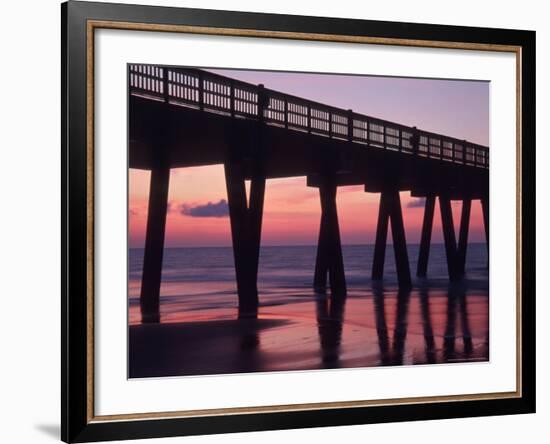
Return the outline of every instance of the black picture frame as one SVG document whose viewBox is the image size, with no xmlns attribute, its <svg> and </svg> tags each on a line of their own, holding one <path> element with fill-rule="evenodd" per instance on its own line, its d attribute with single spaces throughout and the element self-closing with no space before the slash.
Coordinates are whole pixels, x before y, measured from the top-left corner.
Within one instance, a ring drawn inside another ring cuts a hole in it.
<svg viewBox="0 0 550 444">
<path fill-rule="evenodd" d="M 62 40 L 61 48 L 62 56 L 62 154 L 61 177 L 62 199 L 62 317 L 61 434 L 64 442 L 81 442 L 299 428 L 527 413 L 535 413 L 535 58 L 535 32 L 529 31 L 375 21 L 221 11 L 70 1 L 61 5 Z M 206 415 L 191 417 L 153 417 L 148 419 L 96 420 L 90 414 L 89 378 L 92 371 L 88 357 L 90 339 L 94 331 L 87 297 L 89 290 L 89 193 L 87 148 L 90 136 L 88 129 L 87 84 L 89 72 L 87 45 L 89 20 L 202 27 L 389 39 L 442 42 L 442 46 L 454 42 L 488 45 L 510 45 L 520 48 L 521 106 L 521 125 L 519 129 L 521 177 L 521 305 L 520 310 L 521 396 L 507 398 L 380 405 L 360 407 L 340 407 L 306 410 L 237 413 L 228 415 Z"/>
</svg>

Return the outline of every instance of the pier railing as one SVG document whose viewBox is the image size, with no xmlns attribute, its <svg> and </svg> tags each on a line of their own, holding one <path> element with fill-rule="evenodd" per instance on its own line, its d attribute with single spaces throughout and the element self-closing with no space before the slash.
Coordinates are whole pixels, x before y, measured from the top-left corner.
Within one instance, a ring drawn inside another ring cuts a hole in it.
<svg viewBox="0 0 550 444">
<path fill-rule="evenodd" d="M 269 89 L 264 87 L 233 79 L 198 69 L 169 67 L 138 64 L 130 64 L 129 69 L 129 82 L 131 94 L 206 111 L 240 118 L 261 120 L 266 124 L 317 135 L 411 155 L 482 168 L 489 168 L 489 148 L 478 144 L 434 133 L 342 109 Z"/>
</svg>

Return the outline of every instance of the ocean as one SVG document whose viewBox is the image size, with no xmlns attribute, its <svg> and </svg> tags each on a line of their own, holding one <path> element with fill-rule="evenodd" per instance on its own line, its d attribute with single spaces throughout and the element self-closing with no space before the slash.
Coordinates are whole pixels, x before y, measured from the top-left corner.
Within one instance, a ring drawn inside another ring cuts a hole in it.
<svg viewBox="0 0 550 444">
<path fill-rule="evenodd" d="M 449 284 L 444 246 L 436 243 L 431 246 L 427 279 L 414 278 L 419 245 L 410 245 L 408 250 L 414 289 L 404 292 L 398 290 L 392 245 L 387 246 L 384 281 L 373 282 L 370 277 L 374 249 L 372 245 L 343 245 L 344 263 L 348 293 L 344 301 L 332 301 L 329 295 L 317 295 L 312 288 L 316 246 L 266 246 L 261 248 L 258 277 L 260 307 L 257 320 L 239 320 L 237 316 L 237 298 L 232 248 L 228 247 L 184 248 L 166 248 L 164 254 L 161 291 L 161 325 L 142 325 L 139 309 L 143 249 L 130 249 L 128 290 L 130 335 L 129 348 L 129 377 L 169 376 L 271 371 L 308 370 L 332 368 L 486 361 L 489 357 L 489 283 L 487 251 L 485 243 L 468 244 L 465 278 L 457 283 Z"/>
</svg>

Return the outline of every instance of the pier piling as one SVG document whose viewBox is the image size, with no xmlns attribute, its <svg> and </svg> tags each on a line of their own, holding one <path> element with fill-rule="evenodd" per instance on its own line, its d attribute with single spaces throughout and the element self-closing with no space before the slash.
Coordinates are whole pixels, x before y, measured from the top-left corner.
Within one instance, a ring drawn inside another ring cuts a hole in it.
<svg viewBox="0 0 550 444">
<path fill-rule="evenodd" d="M 372 277 L 375 280 L 382 279 L 383 275 L 387 238 L 388 222 L 391 221 L 391 226 L 396 267 L 398 277 L 399 287 L 403 289 L 407 289 L 412 287 L 410 272 L 406 240 L 399 192 L 396 190 L 386 190 L 381 193 L 377 231 L 373 264 Z"/>
<path fill-rule="evenodd" d="M 462 203 L 462 207 L 461 216 L 458 246 L 457 255 L 457 272 L 462 276 L 465 272 L 466 254 L 467 250 L 469 227 L 470 222 L 471 204 L 471 198 L 465 198 Z"/>
<path fill-rule="evenodd" d="M 165 167 L 158 167 L 151 170 L 147 225 L 143 266 L 142 284 L 140 298 L 140 306 L 143 323 L 154 323 L 160 321 L 160 290 L 166 219 L 170 169 Z"/>
<path fill-rule="evenodd" d="M 329 246 L 327 242 L 330 235 L 327 231 L 326 215 L 322 212 L 321 217 L 319 234 L 316 260 L 314 278 L 314 290 L 318 293 L 326 293 L 327 281 L 327 275 L 329 267 L 328 261 L 329 255 Z"/>
<path fill-rule="evenodd" d="M 240 317 L 251 317 L 256 316 L 259 302 L 258 297 L 257 280 L 263 209 L 265 190 L 265 176 L 259 175 L 252 178 L 250 189 L 250 204 L 247 203 L 244 169 L 242 162 L 228 161 L 225 165 L 225 172 L 229 211 L 232 238 Z"/>
<path fill-rule="evenodd" d="M 435 195 L 427 195 L 425 202 L 424 218 L 423 221 L 419 257 L 417 267 L 417 277 L 426 277 L 427 273 L 427 268 L 429 256 L 433 223 L 435 203 Z"/>
<path fill-rule="evenodd" d="M 451 206 L 451 202 L 448 196 L 440 195 L 439 198 L 442 226 L 447 262 L 448 273 L 450 281 L 455 281 L 459 278 L 460 274 L 458 271 L 457 262 L 457 247 Z"/>
<path fill-rule="evenodd" d="M 384 193 L 382 193 L 380 199 L 378 218 L 374 253 L 372 271 L 372 280 L 380 280 L 383 278 L 388 228 L 389 216 L 388 201 L 385 197 Z"/>
<path fill-rule="evenodd" d="M 489 203 L 488 196 L 481 198 L 481 203 L 483 215 L 485 232 L 487 249 L 487 253 L 489 254 Z"/>
<path fill-rule="evenodd" d="M 321 207 L 321 219 L 319 239 L 314 280 L 314 287 L 317 292 L 325 292 L 327 281 L 327 272 L 331 290 L 331 295 L 340 297 L 345 296 L 347 292 L 339 227 L 336 201 L 337 187 L 332 181 L 326 180 L 319 187 Z"/>
</svg>

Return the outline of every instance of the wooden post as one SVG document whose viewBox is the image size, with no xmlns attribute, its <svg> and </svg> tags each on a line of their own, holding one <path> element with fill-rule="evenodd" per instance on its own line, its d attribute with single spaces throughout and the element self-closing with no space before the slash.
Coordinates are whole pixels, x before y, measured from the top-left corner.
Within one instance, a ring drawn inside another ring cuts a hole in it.
<svg viewBox="0 0 550 444">
<path fill-rule="evenodd" d="M 457 280 L 459 276 L 457 269 L 456 250 L 457 250 L 455 233 L 450 199 L 446 196 L 440 195 L 439 198 L 440 208 L 445 247 L 449 277 L 451 281 Z"/>
<path fill-rule="evenodd" d="M 266 178 L 262 175 L 257 175 L 251 179 L 248 213 L 249 220 L 250 240 L 250 253 L 252 260 L 251 277 L 257 294 L 257 283 L 261 237 L 261 232 L 263 216 L 263 212 L 265 192 Z"/>
<path fill-rule="evenodd" d="M 230 112 L 232 117 L 235 117 L 235 83 L 233 79 L 231 79 L 230 82 Z"/>
<path fill-rule="evenodd" d="M 162 80 L 163 96 L 165 103 L 169 103 L 170 92 L 169 89 L 170 81 L 168 68 L 166 67 L 162 67 L 164 68 L 160 68 L 162 73 Z"/>
<path fill-rule="evenodd" d="M 435 202 L 435 195 L 428 195 L 426 198 L 420 246 L 418 263 L 417 266 L 417 277 L 426 277 L 429 255 L 433 225 Z"/>
<path fill-rule="evenodd" d="M 154 323 L 160 321 L 160 291 L 164 243 L 170 169 L 166 167 L 158 167 L 151 170 L 149 201 L 143 268 L 140 304 L 142 319 L 142 323 Z"/>
<path fill-rule="evenodd" d="M 389 193 L 390 202 L 390 212 L 391 224 L 395 261 L 400 289 L 410 289 L 412 286 L 406 240 L 399 191 L 396 190 Z"/>
<path fill-rule="evenodd" d="M 265 177 L 261 176 L 252 178 L 251 187 L 250 208 L 247 204 L 245 178 L 242 163 L 230 161 L 225 163 L 226 182 L 233 248 L 239 303 L 239 317 L 253 317 L 257 315 L 258 303 L 257 277 L 263 208 L 265 189 Z"/>
<path fill-rule="evenodd" d="M 347 131 L 348 141 L 353 142 L 353 140 L 354 134 L 353 136 L 354 122 L 353 112 L 350 108 L 347 113 L 347 123 L 348 123 L 347 127 Z"/>
<path fill-rule="evenodd" d="M 487 250 L 488 256 L 489 254 L 489 205 L 488 196 L 482 198 L 481 201 L 484 224 L 486 240 Z"/>
<path fill-rule="evenodd" d="M 198 93 L 199 107 L 201 111 L 204 110 L 204 83 L 203 79 L 202 72 L 199 71 L 198 78 Z"/>
<path fill-rule="evenodd" d="M 385 254 L 387 239 L 388 222 L 391 218 L 391 225 L 396 267 L 400 289 L 406 289 L 411 287 L 411 279 L 406 242 L 399 191 L 395 190 L 388 190 L 381 193 L 379 214 L 373 264 L 372 275 L 372 280 L 377 280 L 382 279 L 384 270 Z"/>
<path fill-rule="evenodd" d="M 321 205 L 321 222 L 318 247 L 314 281 L 314 287 L 316 291 L 321 292 L 326 288 L 326 276 L 328 271 L 328 273 L 332 296 L 346 296 L 346 285 L 340 236 L 336 202 L 336 195 L 337 187 L 334 183 L 325 182 L 319 186 Z"/>
<path fill-rule="evenodd" d="M 337 187 L 335 186 L 329 186 L 327 190 L 323 190 L 321 198 L 321 204 L 324 212 L 328 213 L 327 221 L 328 225 L 330 251 L 329 270 L 329 278 L 331 289 L 331 295 L 336 295 L 345 296 L 346 292 L 346 284 L 341 243 L 337 210 L 336 201 Z"/>
<path fill-rule="evenodd" d="M 266 94 L 264 85 L 259 83 L 257 93 L 257 113 L 258 121 L 262 124 L 265 120 L 265 112 L 269 105 L 268 98 Z"/>
<path fill-rule="evenodd" d="M 378 219 L 374 253 L 372 271 L 372 280 L 379 280 L 383 279 L 386 248 L 389 216 L 388 203 L 383 192 L 380 199 Z"/>
<path fill-rule="evenodd" d="M 463 199 L 461 217 L 458 246 L 457 255 L 457 271 L 460 275 L 464 275 L 465 271 L 466 253 L 467 252 L 468 236 L 470 219 L 471 207 L 471 200 L 472 199 L 468 198 Z"/>
<path fill-rule="evenodd" d="M 326 215 L 322 210 L 321 215 L 316 261 L 314 279 L 314 291 L 320 293 L 325 293 L 327 285 L 327 276 L 329 265 L 328 260 L 330 252 L 329 251 L 329 246 L 327 242 L 330 235 L 327 231 L 328 225 L 326 221 Z"/>
<path fill-rule="evenodd" d="M 251 295 L 246 294 L 246 273 L 244 264 L 245 260 L 245 237 L 248 233 L 246 229 L 246 220 L 247 204 L 245 182 L 242 167 L 239 163 L 233 162 L 229 162 L 225 164 L 225 172 L 231 230 L 236 276 L 238 296 L 239 296 L 239 308 L 243 304 L 253 306 L 257 304 L 257 295 Z"/>
</svg>

